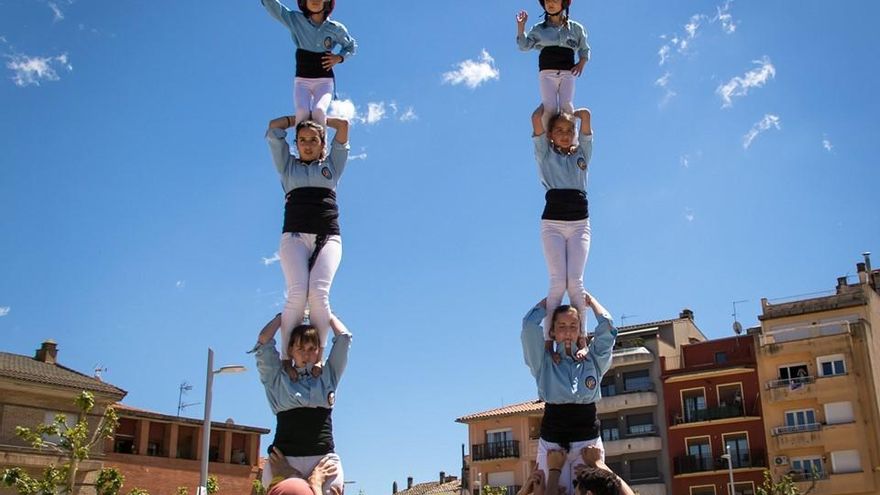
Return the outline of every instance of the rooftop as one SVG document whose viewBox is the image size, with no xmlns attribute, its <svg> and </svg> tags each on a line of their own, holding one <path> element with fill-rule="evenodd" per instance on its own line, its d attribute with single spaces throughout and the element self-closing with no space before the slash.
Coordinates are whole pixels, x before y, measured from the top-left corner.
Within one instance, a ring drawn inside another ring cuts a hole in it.
<svg viewBox="0 0 880 495">
<path fill-rule="evenodd" d="M 410 488 L 396 492 L 399 495 L 427 495 L 447 493 L 456 493 L 460 492 L 461 486 L 461 480 L 457 479 L 453 479 L 445 482 L 435 481 L 416 484 Z"/>
<path fill-rule="evenodd" d="M 0 352 L 0 377 L 30 383 L 40 384 L 67 388 L 78 391 L 82 390 L 116 396 L 120 399 L 126 395 L 127 391 L 95 378 L 81 373 L 56 363 L 52 364 L 38 360 L 32 357 L 9 353 Z"/>
<path fill-rule="evenodd" d="M 121 417 L 133 417 L 195 426 L 200 428 L 203 424 L 203 419 L 199 419 L 175 416 L 138 408 L 117 402 L 114 406 Z M 212 428 L 222 428 L 228 430 L 235 430 L 254 433 L 267 434 L 271 431 L 265 428 L 241 425 L 236 425 L 231 419 L 224 422 L 220 422 L 212 421 Z"/>
<path fill-rule="evenodd" d="M 529 401 L 505 406 L 499 408 L 471 414 L 456 419 L 455 421 L 461 423 L 467 423 L 471 421 L 478 420 L 511 416 L 526 414 L 543 414 L 544 409 L 544 405 L 543 401 L 537 399 Z"/>
</svg>

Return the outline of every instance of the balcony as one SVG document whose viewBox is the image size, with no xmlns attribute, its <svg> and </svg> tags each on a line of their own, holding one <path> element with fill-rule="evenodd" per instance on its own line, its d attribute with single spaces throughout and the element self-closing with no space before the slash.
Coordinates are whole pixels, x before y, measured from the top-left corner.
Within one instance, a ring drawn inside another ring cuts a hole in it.
<svg viewBox="0 0 880 495">
<path fill-rule="evenodd" d="M 615 456 L 632 453 L 644 453 L 662 451 L 662 446 L 661 437 L 657 436 L 643 436 L 607 441 L 603 441 L 606 457 L 610 457 Z"/>
<path fill-rule="evenodd" d="M 653 386 L 645 386 L 635 390 L 626 391 L 620 394 L 611 396 L 603 396 L 597 405 L 597 410 L 599 414 L 612 413 L 625 409 L 647 407 L 655 407 L 658 403 L 658 398 L 657 393 L 653 391 Z"/>
<path fill-rule="evenodd" d="M 621 366 L 625 366 L 639 364 L 647 364 L 653 362 L 654 356 L 649 349 L 639 346 L 638 347 L 634 347 L 618 349 L 613 350 L 612 355 L 612 362 L 611 367 L 613 368 Z"/>
<path fill-rule="evenodd" d="M 510 458 L 519 458 L 520 452 L 519 441 L 513 440 L 499 442 L 493 442 L 482 444 L 476 444 L 472 445 L 472 457 L 473 461 L 480 461 L 501 459 Z"/>
<path fill-rule="evenodd" d="M 815 386 L 816 378 L 813 376 L 806 376 L 787 379 L 778 379 L 767 382 L 766 387 L 769 393 L 769 399 L 771 402 L 802 399 L 806 396 L 811 396 L 815 394 Z"/>
<path fill-rule="evenodd" d="M 682 424 L 686 424 L 717 420 L 740 417 L 744 416 L 742 406 L 720 406 L 720 407 L 692 410 L 684 417 L 676 416 L 673 420 L 673 426 Z"/>
<path fill-rule="evenodd" d="M 687 455 L 676 457 L 674 463 L 675 475 L 713 471 L 722 471 L 728 469 L 728 461 L 721 457 L 714 457 L 707 455 Z M 732 461 L 734 469 L 740 469 L 760 467 L 767 467 L 766 459 L 764 451 L 758 450 L 752 450 L 739 453 L 739 454 L 734 453 Z"/>
<path fill-rule="evenodd" d="M 818 423 L 809 423 L 807 424 L 788 426 L 780 426 L 772 429 L 772 433 L 779 449 L 786 449 L 819 445 L 823 444 L 822 425 Z"/>
</svg>

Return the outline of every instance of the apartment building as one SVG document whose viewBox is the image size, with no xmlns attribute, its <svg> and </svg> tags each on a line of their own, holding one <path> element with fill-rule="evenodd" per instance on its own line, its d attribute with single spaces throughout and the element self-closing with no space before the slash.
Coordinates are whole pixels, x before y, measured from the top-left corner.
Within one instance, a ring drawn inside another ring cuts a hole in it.
<svg viewBox="0 0 880 495">
<path fill-rule="evenodd" d="M 608 465 L 631 484 L 641 495 L 663 495 L 671 493 L 665 483 L 670 479 L 668 462 L 662 451 L 667 442 L 666 415 L 663 402 L 660 358 L 664 357 L 678 362 L 680 345 L 688 343 L 704 341 L 705 337 L 695 325 L 692 311 L 684 310 L 676 319 L 619 327 L 617 345 L 613 353 L 612 366 L 601 383 L 603 397 L 597 408 Z M 468 479 L 462 483 L 470 487 L 473 494 L 477 494 L 482 486 L 506 487 L 509 495 L 515 494 L 528 477 L 535 462 L 543 408 L 542 401 L 534 400 L 459 417 L 456 421 L 468 425 L 469 454 Z"/>
<path fill-rule="evenodd" d="M 846 277 L 840 277 L 834 290 L 827 294 L 781 301 L 762 300 L 761 328 L 753 332 L 757 347 L 758 377 L 763 388 L 761 398 L 764 416 L 768 455 L 774 477 L 789 475 L 795 479 L 802 491 L 812 488 L 811 495 L 880 494 L 880 398 L 876 389 L 880 383 L 880 281 L 880 271 L 872 270 L 867 255 L 865 262 L 857 265 L 858 281 L 850 285 Z"/>
<path fill-rule="evenodd" d="M 670 485 L 672 493 L 684 495 L 755 495 L 757 486 L 761 484 L 767 464 L 765 433 L 761 410 L 760 392 L 754 339 L 750 334 L 690 344 L 682 346 L 680 362 L 676 363 L 661 357 L 662 372 L 668 432 L 668 442 L 666 452 L 673 475 Z M 729 488 L 731 474 L 733 478 L 733 491 Z"/>
</svg>

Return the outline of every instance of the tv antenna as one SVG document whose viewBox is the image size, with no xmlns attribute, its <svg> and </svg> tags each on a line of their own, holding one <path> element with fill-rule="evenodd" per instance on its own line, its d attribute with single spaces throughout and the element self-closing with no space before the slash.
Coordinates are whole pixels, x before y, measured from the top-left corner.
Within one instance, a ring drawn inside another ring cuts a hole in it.
<svg viewBox="0 0 880 495">
<path fill-rule="evenodd" d="M 625 325 L 626 320 L 631 319 L 635 317 L 637 317 L 640 315 L 634 315 L 630 314 L 630 315 L 625 314 L 621 314 L 620 318 L 622 326 L 626 326 Z"/>
<path fill-rule="evenodd" d="M 179 399 L 178 403 L 177 416 L 179 417 L 182 410 L 188 407 L 201 404 L 201 402 L 184 403 L 182 397 L 185 393 L 192 390 L 193 386 L 184 380 L 179 386 Z"/>
<path fill-rule="evenodd" d="M 105 367 L 102 367 L 101 364 L 95 364 L 94 367 L 94 378 L 101 380 L 102 376 L 102 373 L 105 373 L 109 371 L 109 368 Z"/>
<path fill-rule="evenodd" d="M 747 300 L 738 300 L 732 302 L 733 310 L 732 314 L 734 321 L 732 326 L 734 331 L 736 335 L 741 335 L 743 331 L 743 328 L 737 317 L 737 304 L 741 304 L 749 301 Z"/>
</svg>

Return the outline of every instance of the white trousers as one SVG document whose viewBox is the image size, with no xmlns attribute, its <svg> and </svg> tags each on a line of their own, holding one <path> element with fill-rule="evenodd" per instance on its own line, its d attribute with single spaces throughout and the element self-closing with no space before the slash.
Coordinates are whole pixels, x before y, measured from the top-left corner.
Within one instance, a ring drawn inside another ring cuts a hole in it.
<svg viewBox="0 0 880 495">
<path fill-rule="evenodd" d="M 582 330 L 587 316 L 584 298 L 586 293 L 583 280 L 584 271 L 590 247 L 591 231 L 589 218 L 573 221 L 541 220 L 541 234 L 543 249 L 549 276 L 549 288 L 546 302 L 547 314 L 543 327 L 545 340 L 552 340 L 549 335 L 553 311 L 562 303 L 563 295 L 567 292 L 571 304 L 579 311 Z"/>
<path fill-rule="evenodd" d="M 565 493 L 573 493 L 572 486 L 572 482 L 577 478 L 574 474 L 576 466 L 585 464 L 582 457 L 581 450 L 586 447 L 594 445 L 602 449 L 602 461 L 605 462 L 605 453 L 601 436 L 596 439 L 571 443 L 567 455 L 565 463 L 562 468 L 559 479 L 559 486 L 565 489 Z M 547 480 L 549 475 L 549 471 L 547 463 L 547 452 L 551 450 L 559 450 L 563 448 L 555 443 L 539 439 L 538 445 L 537 460 L 538 468 L 544 472 L 545 480 Z"/>
<path fill-rule="evenodd" d="M 550 117 L 562 111 L 570 113 L 574 111 L 575 76 L 571 74 L 571 71 L 555 70 L 541 70 L 539 73 L 539 85 L 542 103 L 544 109 L 543 120 L 545 131 L 548 132 L 547 125 Z"/>
<path fill-rule="evenodd" d="M 331 487 L 336 486 L 341 492 L 344 487 L 344 475 L 341 460 L 338 455 L 334 453 L 324 455 L 296 457 L 288 456 L 286 458 L 289 464 L 300 472 L 307 478 L 317 465 L 319 461 L 325 457 L 329 458 L 329 464 L 337 466 L 337 474 L 326 479 L 322 488 L 324 495 L 333 495 Z M 267 460 L 264 467 L 261 481 L 264 487 L 268 487 L 273 477 L 271 465 Z"/>
<path fill-rule="evenodd" d="M 294 82 L 294 93 L 295 115 L 296 123 L 310 119 L 318 123 L 323 126 L 326 126 L 326 118 L 333 96 L 333 90 L 334 82 L 333 78 L 313 78 L 295 77 Z"/>
<path fill-rule="evenodd" d="M 290 333 L 293 328 L 303 322 L 306 305 L 308 304 L 310 323 L 317 328 L 322 346 L 326 345 L 326 340 L 330 330 L 330 321 L 331 313 L 329 299 L 330 288 L 342 257 L 341 237 L 337 235 L 328 236 L 327 241 L 321 250 L 311 271 L 308 268 L 308 261 L 314 251 L 316 235 L 304 233 L 284 233 L 281 238 L 279 252 L 280 262 L 286 283 L 287 297 L 281 320 L 281 351 L 282 359 L 291 359 L 287 352 Z"/>
</svg>

